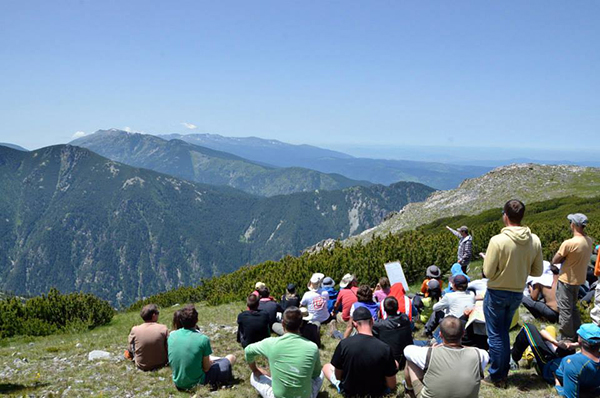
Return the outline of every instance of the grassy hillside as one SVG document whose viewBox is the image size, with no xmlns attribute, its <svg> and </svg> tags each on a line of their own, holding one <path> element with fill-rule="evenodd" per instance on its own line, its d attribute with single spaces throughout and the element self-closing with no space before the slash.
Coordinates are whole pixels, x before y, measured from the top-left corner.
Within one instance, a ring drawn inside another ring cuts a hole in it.
<svg viewBox="0 0 600 398">
<path fill-rule="evenodd" d="M 376 227 L 350 239 L 344 243 L 349 245 L 370 240 L 375 236 L 384 236 L 389 233 L 396 233 L 414 228 L 444 217 L 477 214 L 488 209 L 501 206 L 508 200 L 516 198 L 528 203 L 569 196 L 590 197 L 598 195 L 600 191 L 600 168 L 572 166 L 553 166 L 533 164 L 518 164 L 498 168 L 480 177 L 464 181 L 458 188 L 448 191 L 438 191 L 423 202 L 408 205 L 398 214 Z"/>
<path fill-rule="evenodd" d="M 236 316 L 244 308 L 241 302 L 213 307 L 198 304 L 201 331 L 209 336 L 215 355 L 234 354 L 238 357 L 238 362 L 234 367 L 235 384 L 230 388 L 211 393 L 205 386 L 191 394 L 177 391 L 172 383 L 170 367 L 152 372 L 138 371 L 133 364 L 123 359 L 122 355 L 127 343 L 127 337 L 131 327 L 142 322 L 137 312 L 121 313 L 115 316 L 110 324 L 84 333 L 61 334 L 45 337 L 21 337 L 0 340 L 0 394 L 11 396 L 80 397 L 188 397 L 194 393 L 198 397 L 212 396 L 220 398 L 254 398 L 258 396 L 249 381 L 250 371 L 244 360 L 242 348 L 235 340 Z M 507 398 L 517 397 L 528 398 L 551 397 L 553 389 L 542 381 L 533 370 L 521 370 L 510 374 L 511 387 L 507 390 L 497 390 L 482 384 L 480 396 L 484 398 Z M 322 340 L 324 347 L 320 352 L 322 365 L 330 361 L 338 341 L 324 334 Z M 106 350 L 113 357 L 108 360 L 88 361 L 87 356 L 91 350 Z M 324 382 L 319 398 L 342 398 L 328 382 Z M 159 321 L 170 327 L 173 312 L 180 307 L 162 308 Z M 416 339 L 421 337 L 416 331 Z M 399 373 L 399 381 L 404 377 Z M 516 333 L 512 332 L 511 341 Z"/>
<path fill-rule="evenodd" d="M 306 254 L 299 257 L 288 256 L 278 262 L 269 261 L 255 266 L 244 267 L 230 274 L 208 280 L 200 286 L 162 293 L 147 300 L 165 305 L 184 302 L 205 300 L 217 304 L 240 300 L 252 289 L 255 282 L 260 280 L 266 283 L 276 295 L 283 294 L 286 284 L 292 282 L 304 287 L 313 272 L 322 272 L 338 281 L 347 271 L 355 274 L 359 281 L 374 285 L 385 272 L 384 263 L 399 260 L 409 281 L 414 282 L 423 278 L 425 268 L 434 263 L 446 272 L 456 259 L 457 239 L 443 227 L 448 224 L 456 227 L 464 224 L 469 226 L 474 237 L 473 253 L 485 251 L 489 239 L 501 230 L 501 208 L 495 208 L 474 216 L 459 216 L 438 220 L 418 229 L 384 237 L 377 237 L 364 245 L 348 246 L 337 245 L 331 250 L 325 250 L 313 255 Z M 587 232 L 593 237 L 600 238 L 600 197 L 585 199 L 571 197 L 529 204 L 524 222 L 541 238 L 545 258 L 549 260 L 562 241 L 571 236 L 566 217 L 569 213 L 580 212 L 587 214 L 591 221 Z M 133 307 L 138 308 L 143 302 L 138 302 Z"/>
</svg>

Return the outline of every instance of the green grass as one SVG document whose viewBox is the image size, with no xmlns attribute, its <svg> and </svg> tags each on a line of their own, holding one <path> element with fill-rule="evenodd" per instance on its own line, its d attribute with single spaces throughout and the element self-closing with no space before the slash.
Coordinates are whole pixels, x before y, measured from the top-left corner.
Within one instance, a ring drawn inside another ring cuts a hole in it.
<svg viewBox="0 0 600 398">
<path fill-rule="evenodd" d="M 134 365 L 122 357 L 130 328 L 141 321 L 137 312 L 118 313 L 109 324 L 84 333 L 63 334 L 44 337 L 16 337 L 0 341 L 0 394 L 11 396 L 77 397 L 81 396 L 104 397 L 120 396 L 182 397 L 194 395 L 177 391 L 171 380 L 171 370 L 167 368 L 152 372 L 143 372 L 136 369 Z M 200 316 L 199 326 L 210 338 L 215 355 L 235 354 L 239 361 L 234 365 L 235 384 L 230 388 L 221 390 L 210 395 L 216 397 L 259 397 L 249 383 L 250 370 L 243 359 L 243 352 L 240 345 L 235 341 L 235 323 L 237 315 L 244 307 L 243 303 L 234 303 L 212 307 L 201 304 L 197 305 Z M 534 370 L 519 370 L 510 374 L 510 389 L 498 390 L 482 384 L 480 396 L 485 398 L 500 397 L 554 397 L 553 388 L 536 375 Z M 338 341 L 323 334 L 322 341 L 321 360 L 323 364 L 329 362 Z M 94 349 L 105 350 L 113 355 L 114 359 L 101 361 L 88 361 L 87 354 Z M 181 306 L 161 309 L 160 322 L 170 326 L 173 312 Z M 325 398 L 341 397 L 326 381 L 319 396 Z M 471 268 L 471 275 L 475 277 L 480 271 L 482 262 L 475 262 Z M 211 394 L 205 386 L 194 392 L 199 397 Z M 419 330 L 415 332 L 415 339 L 422 338 Z M 510 333 L 513 341 L 518 329 Z M 416 284 L 410 290 L 416 290 Z"/>
</svg>

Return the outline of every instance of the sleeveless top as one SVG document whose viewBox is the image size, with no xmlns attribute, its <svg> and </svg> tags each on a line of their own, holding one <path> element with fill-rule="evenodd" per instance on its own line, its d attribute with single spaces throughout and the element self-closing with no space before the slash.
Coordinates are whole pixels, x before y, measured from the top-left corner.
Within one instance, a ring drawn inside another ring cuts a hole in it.
<svg viewBox="0 0 600 398">
<path fill-rule="evenodd" d="M 452 348 L 443 346 L 439 346 L 428 350 L 423 381 L 424 386 L 421 397 L 426 398 L 433 398 L 437 397 L 452 398 L 477 398 L 479 395 L 480 383 L 483 373 L 479 352 L 474 347 Z"/>
</svg>

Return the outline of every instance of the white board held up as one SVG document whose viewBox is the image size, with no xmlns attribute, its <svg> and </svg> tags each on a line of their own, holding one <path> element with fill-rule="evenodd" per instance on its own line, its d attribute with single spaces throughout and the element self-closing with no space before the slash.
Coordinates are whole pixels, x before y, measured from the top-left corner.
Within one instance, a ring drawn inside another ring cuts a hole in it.
<svg viewBox="0 0 600 398">
<path fill-rule="evenodd" d="M 409 287 L 403 271 L 402 265 L 398 262 L 392 262 L 384 264 L 386 271 L 387 275 L 391 285 L 398 283 L 402 283 L 406 292 L 409 292 Z"/>
</svg>

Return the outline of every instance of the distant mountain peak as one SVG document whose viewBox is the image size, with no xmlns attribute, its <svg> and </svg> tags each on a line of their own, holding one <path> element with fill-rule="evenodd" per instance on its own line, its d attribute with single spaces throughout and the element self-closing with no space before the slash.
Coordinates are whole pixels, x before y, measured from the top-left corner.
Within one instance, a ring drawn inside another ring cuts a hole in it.
<svg viewBox="0 0 600 398">
<path fill-rule="evenodd" d="M 373 184 L 367 181 L 354 180 L 335 173 L 326 173 L 298 167 L 278 168 L 265 163 L 260 163 L 223 151 L 204 146 L 202 141 L 207 135 L 195 134 L 196 140 L 189 140 L 188 136 L 173 134 L 166 138 L 152 135 L 128 132 L 114 128 L 106 130 L 99 130 L 92 134 L 74 140 L 71 144 L 85 147 L 105 157 L 137 167 L 146 168 L 192 181 L 217 185 L 227 185 L 259 196 L 270 196 L 309 191 L 316 189 L 335 190 L 357 185 L 368 186 Z M 216 135 L 210 135 L 213 143 Z M 229 139 L 218 135 L 225 140 Z"/>
</svg>

